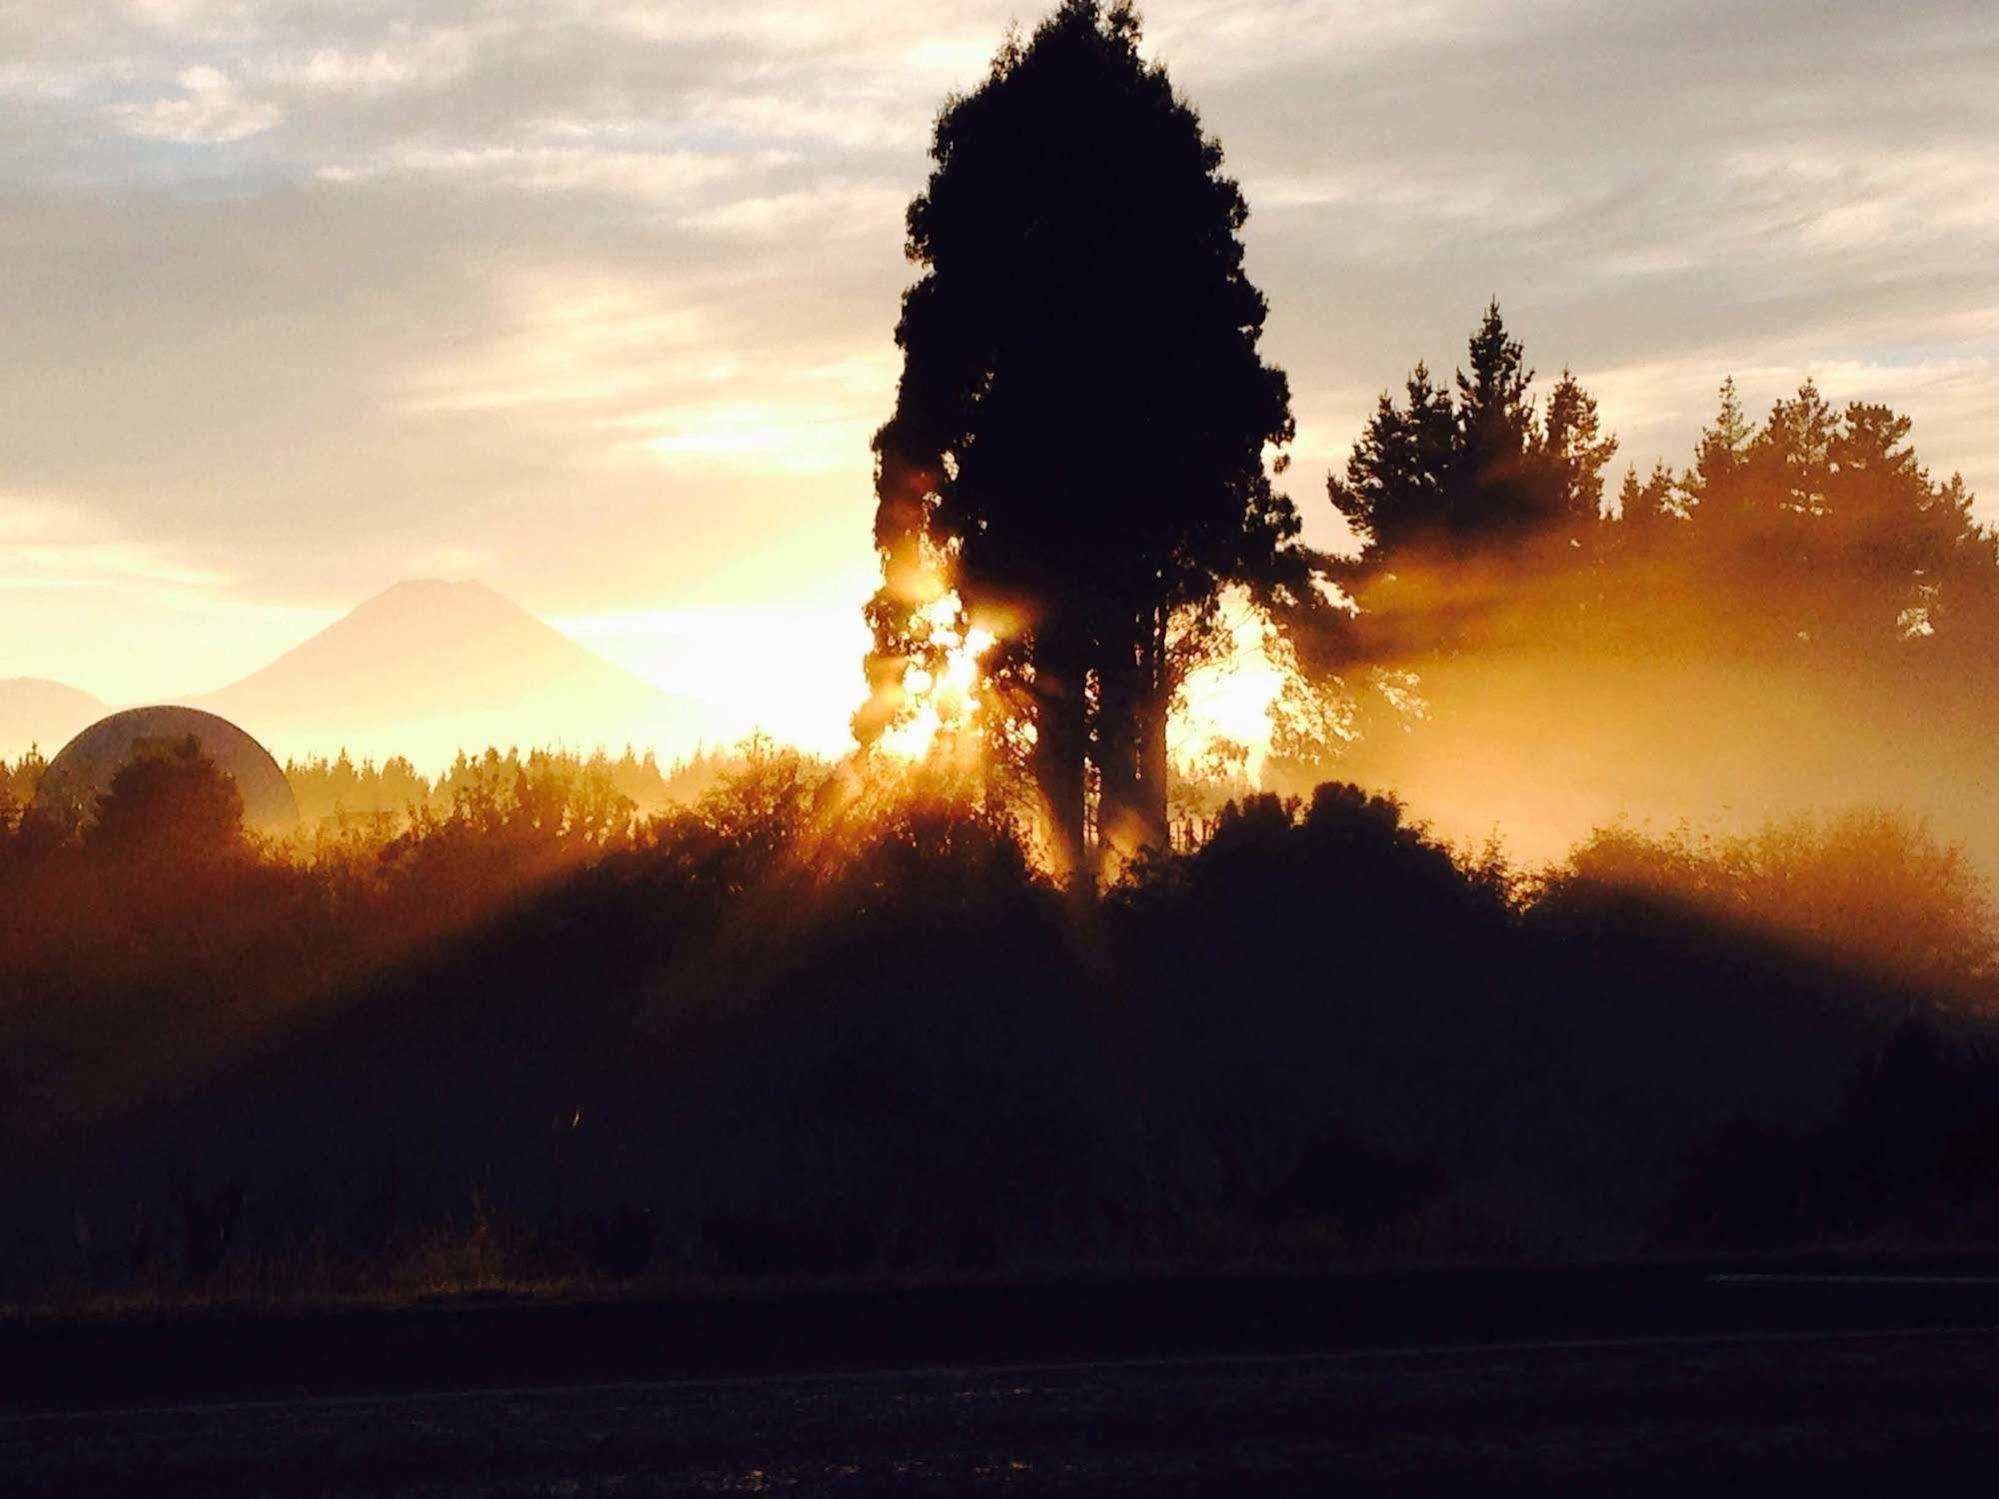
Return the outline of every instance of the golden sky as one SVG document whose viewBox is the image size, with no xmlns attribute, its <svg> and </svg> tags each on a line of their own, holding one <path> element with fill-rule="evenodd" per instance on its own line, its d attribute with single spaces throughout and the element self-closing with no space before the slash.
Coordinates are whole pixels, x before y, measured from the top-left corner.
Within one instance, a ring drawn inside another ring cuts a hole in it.
<svg viewBox="0 0 1999 1499">
<path fill-rule="evenodd" d="M 858 604 L 872 585 L 868 435 L 892 405 L 903 205 L 924 183 L 927 126 L 948 91 L 974 84 L 1016 4 L 691 5 L 529 0 L 435 5 L 232 0 L 11 0 L 0 17 L 0 676 L 52 676 L 119 703 L 194 695 L 241 676 L 399 578 L 477 577 L 696 706 L 673 740 L 728 738 L 756 723 L 821 749 L 838 748 L 860 687 Z M 1999 20 L 1981 3 L 1538 4 L 1163 0 L 1146 7 L 1149 43 L 1221 138 L 1250 201 L 1249 270 L 1272 299 L 1267 349 L 1291 373 L 1301 431 L 1287 483 L 1322 541 L 1338 535 L 1321 488 L 1374 398 L 1420 356 L 1448 369 L 1488 296 L 1496 293 L 1543 371 L 1574 365 L 1635 461 L 1684 460 L 1720 377 L 1732 370 L 1754 410 L 1813 374 L 1832 397 L 1886 399 L 1913 414 L 1922 457 L 1999 499 Z"/>
</svg>

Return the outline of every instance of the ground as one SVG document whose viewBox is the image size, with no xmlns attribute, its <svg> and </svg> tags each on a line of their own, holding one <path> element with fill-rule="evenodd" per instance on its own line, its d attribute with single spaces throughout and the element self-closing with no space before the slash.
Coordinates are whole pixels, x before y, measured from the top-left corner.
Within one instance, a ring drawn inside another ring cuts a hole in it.
<svg viewBox="0 0 1999 1499">
<path fill-rule="evenodd" d="M 93 1356 L 127 1355 L 144 1366 L 105 1372 L 99 1401 L 79 1367 L 52 1356 L 42 1396 L 15 1361 L 0 1425 L 0 1464 L 11 1494 L 248 1492 L 298 1496 L 796 1492 L 1204 1494 L 1342 1492 L 1714 1492 L 1935 1490 L 1990 1468 L 1999 1448 L 1999 1282 L 1978 1273 L 1749 1279 L 1694 1271 L 1585 1273 L 1568 1295 L 1558 1274 L 1242 1282 L 1227 1314 L 1188 1323 L 1208 1348 L 1172 1353 L 1173 1329 L 1136 1326 L 1119 1356 L 807 1368 L 841 1361 L 814 1337 L 870 1311 L 884 1321 L 873 1352 L 934 1346 L 999 1311 L 1019 1317 L 1036 1296 L 1064 1311 L 1074 1287 L 795 1297 L 775 1324 L 755 1297 L 700 1311 L 634 1306 L 321 1313 L 312 1318 L 98 1323 Z M 611 1368 L 679 1317 L 682 1332 L 744 1333 L 740 1345 L 654 1349 L 659 1367 L 712 1364 L 709 1374 L 583 1379 L 593 1348 Z M 1290 1348 L 1225 1347 L 1231 1317 L 1253 1344 L 1285 1341 L 1283 1329 L 1251 1313 L 1287 1289 L 1300 1309 Z M 1165 1287 L 1098 1286 L 1099 1338 Z M 78 1346 L 76 1327 L 45 1323 L 0 1333 L 11 1354 Z M 500 1384 L 518 1370 L 497 1352 L 510 1338 L 564 1377 Z M 795 1324 L 794 1371 L 760 1367 L 787 1353 L 756 1330 Z M 390 1367 L 356 1385 L 356 1349 L 399 1349 Z M 301 1341 L 287 1381 L 257 1360 Z M 202 1330 L 228 1332 L 176 1375 L 173 1349 L 200 1350 Z M 1398 1308 L 1419 1340 L 1393 1347 Z M 1207 1304 L 1228 1303 L 1232 1287 L 1204 1283 Z"/>
</svg>

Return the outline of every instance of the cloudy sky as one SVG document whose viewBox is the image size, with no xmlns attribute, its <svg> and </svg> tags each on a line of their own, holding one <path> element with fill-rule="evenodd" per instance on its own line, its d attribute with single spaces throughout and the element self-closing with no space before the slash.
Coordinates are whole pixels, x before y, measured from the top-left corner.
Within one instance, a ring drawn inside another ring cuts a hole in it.
<svg viewBox="0 0 1999 1499">
<path fill-rule="evenodd" d="M 927 127 L 946 92 L 973 84 L 1018 4 L 528 0 L 388 5 L 362 0 L 8 0 L 0 26 L 0 675 L 54 676 L 119 702 L 196 693 L 249 671 L 369 594 L 407 576 L 481 577 L 612 657 L 714 707 L 691 732 L 731 734 L 752 720 L 830 747 L 858 691 L 856 605 L 871 585 L 868 436 L 892 401 L 902 206 L 924 181 Z M 1683 459 L 1724 372 L 1760 407 L 1811 373 L 1833 397 L 1887 399 L 1915 417 L 1919 452 L 1937 470 L 1961 469 L 1999 520 L 1999 9 L 1986 0 L 1882 6 L 1873 0 L 1383 4 L 1378 0 L 1154 0 L 1146 42 L 1201 109 L 1251 200 L 1250 269 L 1273 302 L 1266 347 L 1291 374 L 1301 431 L 1289 484 L 1323 538 L 1335 535 L 1321 487 L 1379 392 L 1420 356 L 1447 367 L 1495 292 L 1541 370 L 1577 369 L 1638 464 Z"/>
</svg>

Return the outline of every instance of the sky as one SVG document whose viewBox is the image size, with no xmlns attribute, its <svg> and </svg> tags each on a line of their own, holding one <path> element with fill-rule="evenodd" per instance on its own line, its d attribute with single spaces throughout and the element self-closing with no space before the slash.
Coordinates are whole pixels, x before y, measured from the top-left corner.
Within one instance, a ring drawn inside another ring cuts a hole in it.
<svg viewBox="0 0 1999 1499">
<path fill-rule="evenodd" d="M 480 578 L 611 658 L 700 705 L 671 738 L 727 739 L 755 724 L 835 750 L 861 692 L 859 604 L 873 586 L 869 436 L 893 404 L 903 208 L 926 179 L 928 128 L 949 92 L 974 86 L 1007 25 L 1039 10 L 965 1 L 721 5 L 530 0 L 384 5 L 365 0 L 8 0 L 0 32 L 0 674 L 54 677 L 119 703 L 199 694 L 253 670 L 370 595 L 405 577 Z M 1832 398 L 1884 400 L 1913 416 L 1919 454 L 1940 474 L 1959 469 L 1999 521 L 1999 6 L 1969 3 L 1423 3 L 1160 0 L 1144 8 L 1147 43 L 1220 140 L 1249 201 L 1248 270 L 1271 300 L 1264 348 L 1291 376 L 1299 432 L 1285 484 L 1323 543 L 1340 536 L 1322 488 L 1380 393 L 1420 358 L 1447 370 L 1493 294 L 1544 375 L 1572 366 L 1637 464 L 1682 463 L 1728 372 L 1755 411 L 1811 375 Z"/>
</svg>

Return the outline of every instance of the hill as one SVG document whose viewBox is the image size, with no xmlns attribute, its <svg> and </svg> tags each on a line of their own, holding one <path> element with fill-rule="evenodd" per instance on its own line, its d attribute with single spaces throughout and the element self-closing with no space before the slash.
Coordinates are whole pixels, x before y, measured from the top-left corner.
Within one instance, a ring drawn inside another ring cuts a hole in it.
<svg viewBox="0 0 1999 1499">
<path fill-rule="evenodd" d="M 561 745 L 586 751 L 598 745 L 676 747 L 687 716 L 669 695 L 588 651 L 483 583 L 411 581 L 394 585 L 252 675 L 197 701 L 246 728 L 283 759 L 309 753 L 406 754 L 424 768 L 436 769 L 462 747 Z"/>
<path fill-rule="evenodd" d="M 89 693 L 48 679 L 27 677 L 0 679 L 0 758 L 15 759 L 36 744 L 44 756 L 51 757 L 75 734 L 109 712 L 108 705 Z"/>
</svg>

